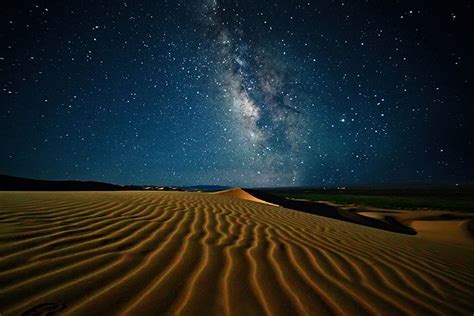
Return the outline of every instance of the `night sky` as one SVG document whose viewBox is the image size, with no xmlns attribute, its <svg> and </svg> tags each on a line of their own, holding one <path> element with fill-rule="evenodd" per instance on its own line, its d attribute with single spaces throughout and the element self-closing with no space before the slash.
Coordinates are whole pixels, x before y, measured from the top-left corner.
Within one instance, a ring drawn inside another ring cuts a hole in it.
<svg viewBox="0 0 474 316">
<path fill-rule="evenodd" d="M 0 173 L 33 178 L 94 180 L 125 184 L 271 186 L 308 185 L 317 186 L 418 183 L 465 183 L 474 181 L 473 120 L 473 48 L 472 31 L 473 7 L 470 1 L 347 1 L 217 1 L 85 1 L 18 1 L 2 4 L 0 65 L 1 145 Z"/>
</svg>

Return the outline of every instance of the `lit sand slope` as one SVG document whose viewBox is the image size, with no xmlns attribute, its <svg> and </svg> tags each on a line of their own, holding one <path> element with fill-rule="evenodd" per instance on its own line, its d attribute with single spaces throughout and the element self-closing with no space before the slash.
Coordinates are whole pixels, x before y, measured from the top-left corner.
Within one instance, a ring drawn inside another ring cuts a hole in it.
<svg viewBox="0 0 474 316">
<path fill-rule="evenodd" d="M 201 193 L 163 192 L 120 192 L 8 193 L 2 192 L 0 198 L 0 314 L 17 315 L 23 312 L 59 310 L 63 313 L 77 315 L 104 315 L 108 314 L 145 315 L 171 314 L 188 315 L 254 315 L 391 314 L 422 314 L 471 315 L 474 310 L 474 249 L 455 246 L 335 220 L 230 197 Z"/>
<path fill-rule="evenodd" d="M 213 194 L 234 198 L 236 198 L 251 201 L 265 204 L 269 205 L 278 206 L 278 205 L 265 201 L 256 197 L 252 195 L 240 188 L 235 188 L 231 189 L 220 191 L 211 194 Z"/>
</svg>

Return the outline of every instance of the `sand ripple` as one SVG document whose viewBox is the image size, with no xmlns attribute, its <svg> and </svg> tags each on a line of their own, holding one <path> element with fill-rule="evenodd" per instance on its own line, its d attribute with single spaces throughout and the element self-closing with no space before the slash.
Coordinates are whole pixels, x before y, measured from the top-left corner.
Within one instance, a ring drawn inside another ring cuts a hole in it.
<svg viewBox="0 0 474 316">
<path fill-rule="evenodd" d="M 380 230 L 231 197 L 200 193 L 161 192 L 1 192 L 0 198 L 0 315 L 30 314 L 37 311 L 84 315 L 124 314 L 129 315 L 173 314 L 186 315 L 242 315 L 401 314 L 451 314 L 471 315 L 474 310 L 474 249 L 452 246 L 434 241 Z"/>
</svg>

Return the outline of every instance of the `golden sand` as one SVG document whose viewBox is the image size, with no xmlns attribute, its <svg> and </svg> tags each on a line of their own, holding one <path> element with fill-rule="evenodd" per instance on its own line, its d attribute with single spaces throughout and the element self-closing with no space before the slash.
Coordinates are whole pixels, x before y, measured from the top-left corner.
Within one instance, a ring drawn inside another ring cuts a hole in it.
<svg viewBox="0 0 474 316">
<path fill-rule="evenodd" d="M 210 194 L 214 194 L 227 197 L 241 199 L 249 201 L 261 203 L 274 206 L 278 206 L 278 205 L 259 199 L 245 191 L 240 188 L 234 188 L 232 189 L 215 192 Z"/>
<path fill-rule="evenodd" d="M 155 315 L 168 314 L 191 315 L 273 315 L 376 314 L 381 315 L 404 314 L 422 314 L 471 315 L 474 311 L 474 247 L 458 247 L 432 239 L 395 233 L 223 195 L 201 193 L 133 191 L 126 192 L 0 192 L 0 314 L 17 315 L 26 312 L 56 310 L 69 315 Z"/>
</svg>

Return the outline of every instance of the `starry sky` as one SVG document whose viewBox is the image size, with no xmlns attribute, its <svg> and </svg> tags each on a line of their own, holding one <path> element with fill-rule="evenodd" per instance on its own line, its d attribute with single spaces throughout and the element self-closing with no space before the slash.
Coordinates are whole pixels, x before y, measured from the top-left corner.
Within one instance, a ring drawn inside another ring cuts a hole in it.
<svg viewBox="0 0 474 316">
<path fill-rule="evenodd" d="M 186 185 L 211 184 L 241 186 L 318 186 L 417 183 L 472 183 L 474 179 L 473 124 L 473 48 L 469 22 L 474 15 L 471 1 L 426 2 L 422 1 L 255 1 L 251 0 L 145 1 L 84 1 L 18 1 L 2 4 L 0 67 L 1 142 L 0 173 L 33 178 L 94 180 L 126 184 Z"/>
</svg>

